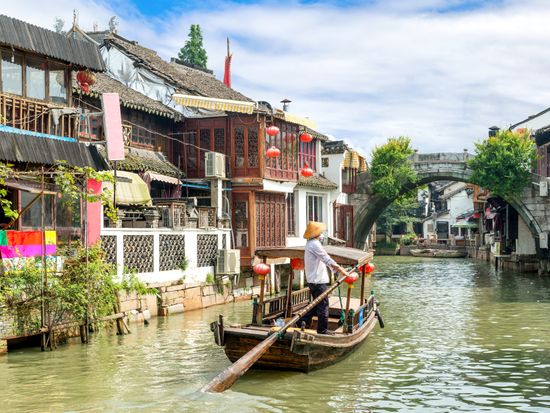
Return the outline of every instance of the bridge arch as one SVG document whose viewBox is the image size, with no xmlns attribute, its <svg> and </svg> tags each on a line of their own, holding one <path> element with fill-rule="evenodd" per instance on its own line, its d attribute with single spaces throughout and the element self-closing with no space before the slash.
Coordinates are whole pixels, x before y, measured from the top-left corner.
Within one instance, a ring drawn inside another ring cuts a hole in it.
<svg viewBox="0 0 550 413">
<path fill-rule="evenodd" d="M 419 180 L 413 185 L 404 185 L 400 191 L 400 195 L 428 183 L 443 180 L 471 183 L 472 172 L 467 163 L 472 156 L 465 151 L 461 153 L 415 154 L 410 158 Z M 396 198 L 389 199 L 370 193 L 370 176 L 367 171 L 358 178 L 357 192 L 367 195 L 367 201 L 359 207 L 354 217 L 354 238 L 357 248 L 364 248 L 363 244 L 376 221 L 383 212 Z M 530 209 L 523 201 L 521 196 L 504 198 L 518 213 L 521 218 L 528 227 L 538 247 L 539 243 L 539 236 L 542 231 L 541 226 Z"/>
</svg>

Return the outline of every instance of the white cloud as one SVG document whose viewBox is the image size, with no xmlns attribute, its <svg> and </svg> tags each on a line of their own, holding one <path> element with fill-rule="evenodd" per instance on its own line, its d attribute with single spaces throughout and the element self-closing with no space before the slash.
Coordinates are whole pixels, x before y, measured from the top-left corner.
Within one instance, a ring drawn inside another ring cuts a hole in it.
<svg viewBox="0 0 550 413">
<path fill-rule="evenodd" d="M 210 65 L 221 78 L 225 51 L 225 36 L 230 35 L 234 57 L 232 70 L 234 87 L 252 98 L 277 103 L 284 97 L 292 100 L 291 111 L 316 119 L 320 130 L 347 140 L 354 146 L 367 152 L 389 136 L 408 135 L 420 151 L 460 151 L 464 148 L 472 148 L 474 140 L 483 138 L 490 125 L 507 126 L 550 105 L 550 90 L 545 89 L 544 79 L 550 68 L 547 28 L 550 17 L 550 4 L 539 0 L 507 1 L 481 9 L 449 13 L 429 12 L 435 9 L 460 5 L 460 1 L 426 0 L 381 1 L 374 5 L 339 8 L 328 5 L 309 5 L 269 3 L 265 5 L 224 5 L 194 12 L 172 14 L 161 19 L 146 19 L 124 2 L 117 3 L 121 34 L 157 51 L 165 58 L 175 55 L 185 41 L 190 23 L 199 23 L 203 29 Z M 54 16 L 61 15 L 70 22 L 73 7 L 79 8 L 81 25 L 87 29 L 97 20 L 102 28 L 115 12 L 103 2 L 52 1 L 41 7 L 22 0 L 5 6 L 3 13 L 51 28 Z"/>
</svg>

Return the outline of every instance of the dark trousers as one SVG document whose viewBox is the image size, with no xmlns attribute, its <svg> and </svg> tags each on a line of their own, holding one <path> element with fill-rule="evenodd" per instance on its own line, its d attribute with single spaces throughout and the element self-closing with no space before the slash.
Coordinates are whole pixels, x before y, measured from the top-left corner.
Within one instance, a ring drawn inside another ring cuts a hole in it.
<svg viewBox="0 0 550 413">
<path fill-rule="evenodd" d="M 304 321 L 308 327 L 311 323 L 312 318 L 315 314 L 318 317 L 317 332 L 322 334 L 326 333 L 328 328 L 329 306 L 329 300 L 328 296 L 321 301 L 321 302 L 298 321 L 299 328 Z M 314 300 L 329 288 L 327 284 L 316 284 L 308 283 L 309 289 Z"/>
</svg>

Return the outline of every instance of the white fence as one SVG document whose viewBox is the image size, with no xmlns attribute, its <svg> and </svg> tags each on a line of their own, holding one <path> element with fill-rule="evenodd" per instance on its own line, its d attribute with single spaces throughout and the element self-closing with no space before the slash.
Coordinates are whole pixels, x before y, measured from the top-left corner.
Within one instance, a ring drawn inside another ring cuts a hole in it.
<svg viewBox="0 0 550 413">
<path fill-rule="evenodd" d="M 187 284 L 204 282 L 208 274 L 215 274 L 215 264 L 218 250 L 231 248 L 230 229 L 196 229 L 174 230 L 166 228 L 156 229 L 104 228 L 101 232 L 101 238 L 107 261 L 116 263 L 119 276 L 125 271 L 136 271 L 140 279 L 149 283 L 161 283 L 169 281 L 182 280 Z"/>
</svg>

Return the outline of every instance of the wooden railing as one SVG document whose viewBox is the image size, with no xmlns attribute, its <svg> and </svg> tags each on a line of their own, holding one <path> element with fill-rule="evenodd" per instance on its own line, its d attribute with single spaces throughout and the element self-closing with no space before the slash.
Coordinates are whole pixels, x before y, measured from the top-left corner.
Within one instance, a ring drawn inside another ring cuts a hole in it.
<svg viewBox="0 0 550 413">
<path fill-rule="evenodd" d="M 286 295 L 283 296 L 275 297 L 264 301 L 264 306 L 262 318 L 265 319 L 272 319 L 284 314 L 286 306 Z M 299 309 L 303 307 L 309 303 L 310 295 L 310 291 L 308 287 L 303 289 L 292 292 L 291 296 L 292 310 L 293 313 Z"/>
<path fill-rule="evenodd" d="M 61 109 L 64 107 L 56 106 L 44 102 L 26 99 L 12 95 L 0 93 L 0 123 L 4 125 L 11 126 L 20 129 L 60 136 L 76 138 L 77 130 L 78 117 L 74 115 L 60 115 L 58 124 L 56 126 L 51 115 L 51 109 Z"/>
</svg>

